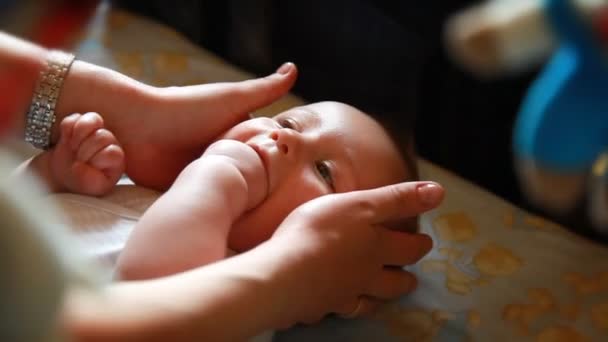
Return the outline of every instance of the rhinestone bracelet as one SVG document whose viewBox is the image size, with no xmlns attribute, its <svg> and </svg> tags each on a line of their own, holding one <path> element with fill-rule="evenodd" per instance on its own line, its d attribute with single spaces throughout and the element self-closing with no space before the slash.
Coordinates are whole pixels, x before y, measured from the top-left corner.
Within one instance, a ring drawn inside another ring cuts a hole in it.
<svg viewBox="0 0 608 342">
<path fill-rule="evenodd" d="M 56 50 L 51 50 L 48 55 L 46 69 L 41 71 L 39 80 L 37 82 L 31 104 L 27 115 L 25 131 L 25 141 L 40 149 L 47 149 L 50 147 L 51 129 L 55 121 L 55 108 L 65 76 L 74 60 L 75 56 L 68 53 Z"/>
</svg>

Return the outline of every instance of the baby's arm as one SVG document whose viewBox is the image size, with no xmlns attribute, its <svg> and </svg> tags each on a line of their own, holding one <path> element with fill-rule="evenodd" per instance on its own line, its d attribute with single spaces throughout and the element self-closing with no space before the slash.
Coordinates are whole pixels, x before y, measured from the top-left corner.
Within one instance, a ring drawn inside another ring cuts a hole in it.
<svg viewBox="0 0 608 342">
<path fill-rule="evenodd" d="M 267 175 L 263 164 L 256 152 L 249 146 L 233 140 L 220 140 L 209 147 L 201 157 L 190 164 L 183 170 L 169 190 L 146 211 L 132 232 L 118 260 L 117 267 L 117 274 L 121 279 L 130 280 L 152 278 L 176 273 L 219 260 L 226 257 L 228 233 L 234 221 L 246 211 L 256 206 L 267 196 Z"/>
<path fill-rule="evenodd" d="M 31 172 L 37 175 L 51 192 L 70 192 L 96 196 L 105 194 L 112 189 L 124 171 L 125 166 L 124 153 L 113 134 L 104 127 L 103 119 L 96 113 L 83 114 L 73 114 L 63 119 L 60 125 L 60 139 L 52 149 L 43 152 L 22 164 L 14 173 L 12 177 L 19 177 L 25 172 Z"/>
</svg>

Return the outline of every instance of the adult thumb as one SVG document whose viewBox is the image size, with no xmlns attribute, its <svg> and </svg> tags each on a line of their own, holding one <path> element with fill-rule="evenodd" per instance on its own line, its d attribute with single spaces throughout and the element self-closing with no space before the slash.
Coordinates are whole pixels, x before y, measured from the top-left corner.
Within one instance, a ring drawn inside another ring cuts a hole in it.
<svg viewBox="0 0 608 342">
<path fill-rule="evenodd" d="M 215 99 L 224 106 L 229 105 L 233 106 L 232 112 L 245 113 L 252 112 L 270 104 L 282 97 L 291 89 L 296 80 L 298 72 L 297 67 L 292 63 L 289 62 L 284 64 L 274 73 L 265 77 L 238 82 L 230 83 L 221 83 L 215 84 L 218 88 L 216 93 L 217 97 Z"/>
</svg>

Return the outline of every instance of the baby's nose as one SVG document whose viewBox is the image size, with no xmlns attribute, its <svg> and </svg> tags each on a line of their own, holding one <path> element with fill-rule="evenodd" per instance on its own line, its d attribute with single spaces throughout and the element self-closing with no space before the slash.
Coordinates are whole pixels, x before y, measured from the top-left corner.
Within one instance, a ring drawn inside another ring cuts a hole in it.
<svg viewBox="0 0 608 342">
<path fill-rule="evenodd" d="M 286 155 L 294 153 L 299 140 L 298 137 L 299 134 L 295 131 L 291 129 L 280 129 L 270 132 L 270 138 L 276 142 L 277 146 L 282 153 Z"/>
</svg>

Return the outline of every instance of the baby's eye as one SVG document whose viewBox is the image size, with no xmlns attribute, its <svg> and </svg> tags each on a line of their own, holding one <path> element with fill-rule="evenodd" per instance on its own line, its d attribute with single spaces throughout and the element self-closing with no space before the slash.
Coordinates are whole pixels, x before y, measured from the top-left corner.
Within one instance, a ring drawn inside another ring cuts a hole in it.
<svg viewBox="0 0 608 342">
<path fill-rule="evenodd" d="M 297 125 L 295 121 L 293 119 L 289 118 L 281 118 L 278 123 L 284 128 L 290 129 L 293 130 L 297 130 Z"/>
<path fill-rule="evenodd" d="M 332 192 L 335 192 L 334 182 L 331 171 L 331 168 L 328 161 L 320 161 L 315 163 L 315 166 L 317 171 L 322 178 L 325 183 L 331 188 Z"/>
</svg>

